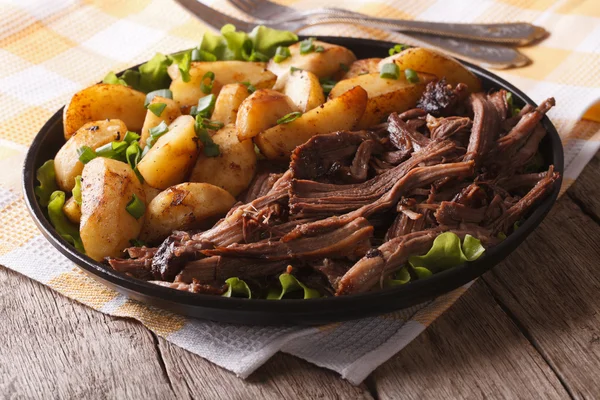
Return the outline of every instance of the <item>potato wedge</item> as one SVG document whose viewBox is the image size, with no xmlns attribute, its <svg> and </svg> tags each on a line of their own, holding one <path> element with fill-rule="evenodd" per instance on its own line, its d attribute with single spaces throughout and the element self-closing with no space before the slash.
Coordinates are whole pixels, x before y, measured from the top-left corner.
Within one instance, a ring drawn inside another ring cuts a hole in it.
<svg viewBox="0 0 600 400">
<path fill-rule="evenodd" d="M 236 126 L 238 139 L 241 141 L 249 139 L 277 124 L 277 120 L 291 112 L 298 111 L 297 107 L 288 96 L 272 89 L 262 89 L 255 92 L 244 100 L 239 108 L 235 124 Z"/>
<path fill-rule="evenodd" d="M 305 142 L 312 136 L 336 131 L 352 129 L 358 123 L 366 108 L 368 99 L 367 92 L 362 88 L 358 86 L 347 91 L 341 95 L 306 113 L 290 123 L 277 125 L 259 134 L 254 140 L 264 156 L 269 159 L 287 160 L 296 146 Z"/>
<path fill-rule="evenodd" d="M 408 69 L 412 69 L 415 71 L 435 75 L 438 79 L 445 78 L 448 83 L 454 86 L 459 83 L 463 83 L 467 85 L 470 92 L 477 92 L 482 90 L 480 80 L 462 64 L 452 58 L 430 49 L 422 48 L 409 48 L 399 53 L 384 59 L 379 63 L 379 69 L 384 64 L 394 62 L 398 65 L 401 70 Z"/>
<path fill-rule="evenodd" d="M 190 69 L 190 79 L 187 83 L 183 81 L 176 65 L 172 70 L 170 66 L 169 72 L 173 80 L 170 86 L 173 95 L 173 99 L 182 106 L 191 106 L 196 105 L 201 97 L 206 96 L 201 89 L 202 78 L 204 77 L 205 73 L 210 71 L 215 74 L 212 93 L 218 95 L 222 87 L 227 84 L 234 83 L 249 82 L 258 89 L 267 88 L 271 88 L 274 84 L 276 80 L 276 76 L 270 71 L 266 69 L 266 63 L 258 62 L 230 61 L 217 61 L 213 62 L 192 62 Z"/>
<path fill-rule="evenodd" d="M 99 147 L 110 142 L 115 141 L 122 140 L 128 130 L 126 126 L 121 120 L 115 119 L 85 123 L 61 148 L 56 155 L 54 161 L 56 176 L 56 181 L 60 189 L 66 192 L 70 192 L 73 188 L 75 184 L 74 178 L 82 173 L 84 166 L 79 160 L 78 149 L 83 146 L 87 146 L 95 150 Z"/>
<path fill-rule="evenodd" d="M 144 221 L 144 214 L 137 220 L 126 209 L 127 204 L 132 200 L 134 194 L 145 204 L 145 196 L 142 185 L 129 165 L 116 160 L 99 157 L 86 164 L 82 176 L 82 197 L 80 235 L 87 255 L 97 261 L 101 261 L 106 257 L 118 257 L 124 248 L 129 247 L 129 241 L 138 237 Z"/>
<path fill-rule="evenodd" d="M 170 187 L 162 192 L 149 203 L 146 213 L 146 219 L 141 233 L 140 238 L 149 243 L 158 243 L 169 235 L 175 230 L 203 228 L 208 224 L 213 223 L 228 212 L 235 202 L 234 197 L 226 191 L 218 187 L 205 183 L 183 183 Z"/>
<path fill-rule="evenodd" d="M 397 80 L 380 78 L 379 73 L 360 75 L 337 83 L 330 93 L 329 98 L 333 99 L 337 98 L 351 88 L 358 86 L 362 87 L 368 94 L 368 101 L 365 111 L 356 127 L 363 130 L 379 123 L 392 112 L 402 112 L 415 107 L 418 100 L 421 96 L 426 86 L 427 82 L 432 81 L 436 77 L 427 74 L 419 73 L 419 83 L 410 83 L 402 73 Z"/>
<path fill-rule="evenodd" d="M 178 104 L 174 100 L 158 96 L 157 96 L 152 99 L 151 104 L 162 103 L 166 105 L 159 117 L 152 112 L 153 111 L 147 110 L 143 126 L 141 132 L 140 145 L 143 149 L 149 136 L 149 129 L 158 125 L 164 121 L 168 126 L 177 118 L 182 115 Z"/>
<path fill-rule="evenodd" d="M 151 186 L 146 182 L 143 183 L 143 187 L 145 194 L 147 203 L 149 203 L 163 190 L 155 188 Z"/>
<path fill-rule="evenodd" d="M 169 127 L 169 131 L 158 139 L 154 145 L 137 165 L 139 171 L 147 183 L 152 187 L 160 189 L 165 189 L 168 187 L 182 182 L 189 171 L 196 161 L 199 146 L 194 127 L 194 118 L 188 115 L 184 115 L 177 118 Z"/>
<path fill-rule="evenodd" d="M 74 197 L 70 197 L 63 206 L 63 212 L 68 219 L 75 224 L 79 225 L 81 218 L 81 208 L 79 204 L 75 201 Z"/>
<path fill-rule="evenodd" d="M 238 140 L 236 129 L 234 125 L 230 124 L 219 130 L 212 138 L 215 143 L 219 145 L 220 155 L 216 157 L 208 157 L 200 153 L 189 179 L 192 182 L 200 182 L 209 183 L 227 190 L 232 196 L 236 196 L 248 187 L 256 171 L 257 159 L 252 140 L 249 139 L 241 141 Z"/>
<path fill-rule="evenodd" d="M 281 90 L 284 86 L 290 74 L 290 67 L 294 67 L 311 72 L 320 78 L 332 77 L 342 69 L 342 65 L 349 66 L 357 59 L 354 53 L 345 47 L 316 40 L 313 43 L 315 47 L 322 46 L 324 51 L 305 54 L 300 54 L 300 42 L 289 46 L 291 56 L 280 63 L 276 63 L 273 59 L 269 61 L 267 68 L 278 76 L 274 89 Z"/>
<path fill-rule="evenodd" d="M 380 71 L 379 64 L 382 60 L 381 58 L 368 58 L 366 59 L 360 59 L 353 62 L 350 66 L 348 71 L 344 74 L 340 80 L 348 79 L 357 76 L 372 73 L 376 73 Z"/>
<path fill-rule="evenodd" d="M 240 106 L 245 99 L 250 95 L 250 93 L 245 85 L 237 83 L 231 83 L 223 86 L 216 100 L 214 110 L 211 119 L 216 121 L 220 121 L 226 125 L 231 123 L 235 123 Z"/>
<path fill-rule="evenodd" d="M 325 99 L 324 93 L 317 76 L 311 72 L 307 71 L 296 71 L 291 73 L 284 86 L 283 93 L 288 96 L 301 112 L 305 112 L 314 108 L 324 103 Z"/>
<path fill-rule="evenodd" d="M 129 129 L 140 133 L 146 113 L 144 103 L 146 95 L 127 86 L 108 84 L 96 84 L 77 93 L 72 97 L 70 101 L 65 107 L 63 113 L 64 135 L 67 140 L 81 127 L 88 122 L 109 119 L 117 119 L 122 120 Z"/>
</svg>

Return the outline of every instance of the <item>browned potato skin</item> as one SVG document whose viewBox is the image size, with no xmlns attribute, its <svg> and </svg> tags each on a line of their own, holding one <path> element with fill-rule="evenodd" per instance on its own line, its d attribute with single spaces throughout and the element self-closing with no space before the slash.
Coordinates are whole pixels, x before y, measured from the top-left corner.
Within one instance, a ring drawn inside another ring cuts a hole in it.
<svg viewBox="0 0 600 400">
<path fill-rule="evenodd" d="M 235 203 L 235 198 L 223 189 L 207 183 L 194 183 L 188 182 L 172 186 L 157 195 L 148 205 L 145 221 L 140 238 L 148 243 L 158 243 L 175 230 L 197 229 L 203 227 L 208 223 L 213 223 L 216 219 L 225 215 Z"/>
<path fill-rule="evenodd" d="M 245 85 L 237 83 L 229 84 L 223 86 L 216 100 L 214 110 L 211 119 L 216 121 L 220 121 L 226 125 L 231 123 L 235 123 L 239 109 L 242 103 L 250 94 L 247 87 Z"/>
<path fill-rule="evenodd" d="M 386 63 L 391 62 L 395 62 L 401 70 L 408 69 L 413 69 L 414 71 L 426 73 L 434 75 L 439 79 L 446 78 L 447 83 L 455 86 L 459 83 L 467 84 L 469 92 L 478 92 L 482 90 L 481 81 L 476 76 L 460 63 L 452 58 L 430 49 L 416 47 L 407 49 L 399 53 L 382 60 L 379 65 L 381 66 Z"/>
<path fill-rule="evenodd" d="M 82 173 L 84 166 L 79 160 L 78 149 L 83 146 L 87 146 L 95 150 L 102 145 L 115 141 L 119 141 L 123 139 L 127 131 L 127 126 L 120 120 L 115 119 L 111 120 L 96 121 L 87 123 L 80 128 L 61 148 L 56 155 L 54 160 L 55 164 L 56 181 L 60 189 L 66 192 L 70 192 L 75 185 L 74 178 Z"/>
<path fill-rule="evenodd" d="M 75 94 L 65 108 L 63 113 L 64 135 L 67 140 L 81 127 L 88 122 L 109 119 L 121 119 L 129 129 L 138 133 L 142 128 L 146 112 L 144 105 L 146 95 L 127 86 L 108 84 L 96 84 L 81 91 Z"/>
<path fill-rule="evenodd" d="M 123 249 L 129 246 L 129 241 L 138 237 L 144 221 L 144 216 L 136 220 L 125 208 L 135 193 L 145 204 L 145 195 L 142 185 L 129 165 L 120 161 L 99 157 L 86 164 L 82 176 L 82 197 L 80 235 L 87 255 L 97 261 L 101 261 L 106 257 L 119 257 Z"/>
<path fill-rule="evenodd" d="M 238 139 L 241 141 L 249 139 L 277 124 L 277 120 L 291 112 L 298 111 L 297 107 L 287 95 L 271 89 L 260 89 L 255 92 L 244 100 L 240 106 L 237 116 L 235 125 L 236 125 Z"/>
<path fill-rule="evenodd" d="M 342 80 L 365 74 L 375 73 L 379 72 L 379 64 L 382 59 L 380 58 L 368 58 L 366 59 L 360 59 L 353 62 L 350 66 L 347 72 L 338 80 Z"/>
<path fill-rule="evenodd" d="M 381 122 L 392 112 L 402 112 L 415 107 L 418 100 L 422 95 L 427 83 L 435 79 L 433 75 L 419 73 L 419 82 L 415 84 L 408 82 L 404 74 L 400 74 L 397 80 L 393 79 L 385 79 L 380 77 L 379 73 L 360 75 L 337 83 L 330 93 L 330 99 L 336 98 L 351 88 L 359 86 L 366 90 L 369 97 L 365 111 L 356 127 L 359 129 L 367 129 Z"/>
<path fill-rule="evenodd" d="M 295 71 L 290 74 L 283 89 L 283 93 L 288 96 L 299 109 L 300 111 L 305 112 L 319 106 L 325 102 L 325 97 L 321 85 L 317 76 L 308 71 Z"/>
<path fill-rule="evenodd" d="M 141 133 L 140 143 L 140 147 L 144 148 L 149 135 L 149 129 L 155 127 L 164 121 L 168 126 L 177 118 L 182 115 L 178 104 L 171 99 L 166 98 L 159 96 L 157 96 L 152 99 L 151 104 L 162 103 L 167 104 L 160 116 L 156 116 L 151 110 L 147 110 Z"/>
<path fill-rule="evenodd" d="M 65 203 L 63 207 L 63 211 L 66 216 L 69 220 L 75 224 L 79 225 L 81 218 L 81 208 L 79 204 L 75 201 L 74 197 L 70 197 Z"/>
<path fill-rule="evenodd" d="M 146 182 L 143 183 L 143 187 L 145 194 L 147 203 L 149 203 L 163 190 L 155 188 L 151 186 Z"/>
<path fill-rule="evenodd" d="M 220 152 L 219 156 L 213 157 L 208 157 L 201 153 L 192 171 L 190 178 L 190 182 L 205 182 L 222 188 L 228 191 L 232 196 L 236 196 L 248 187 L 256 171 L 257 160 L 253 142 L 249 139 L 239 142 L 234 124 L 230 124 L 219 130 L 212 138 L 219 147 Z"/>
<path fill-rule="evenodd" d="M 289 161 L 289 157 L 295 148 L 315 135 L 333 132 L 340 130 L 350 130 L 356 126 L 365 110 L 368 98 L 367 93 L 362 87 L 356 86 L 335 99 L 331 100 L 316 108 L 309 111 L 290 123 L 277 125 L 263 132 L 254 138 L 255 143 L 266 158 L 273 160 Z"/>
</svg>

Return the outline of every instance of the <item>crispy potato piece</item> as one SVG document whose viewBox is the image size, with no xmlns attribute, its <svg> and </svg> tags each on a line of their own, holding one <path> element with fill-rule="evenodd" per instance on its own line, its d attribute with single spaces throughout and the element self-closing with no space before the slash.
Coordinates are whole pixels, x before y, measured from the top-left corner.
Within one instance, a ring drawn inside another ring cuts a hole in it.
<svg viewBox="0 0 600 400">
<path fill-rule="evenodd" d="M 158 139 L 154 145 L 137 165 L 138 170 L 148 184 L 154 188 L 163 189 L 182 182 L 189 171 L 196 161 L 199 146 L 194 127 L 194 118 L 188 115 L 184 115 L 177 118 L 169 127 L 169 131 Z"/>
<path fill-rule="evenodd" d="M 234 125 L 230 124 L 219 130 L 212 138 L 215 143 L 219 145 L 220 155 L 216 157 L 208 157 L 203 154 L 200 154 L 189 179 L 192 182 L 205 182 L 222 188 L 228 191 L 232 196 L 236 196 L 248 187 L 256 171 L 257 158 L 252 140 L 248 139 L 240 142 L 236 134 L 236 129 Z"/>
<path fill-rule="evenodd" d="M 177 118 L 182 115 L 178 104 L 174 100 L 158 96 L 157 96 L 152 99 L 151 104 L 162 103 L 166 105 L 160 116 L 156 116 L 152 111 L 148 110 L 147 111 L 143 126 L 141 132 L 140 145 L 143 149 L 149 136 L 149 129 L 155 127 L 164 121 L 168 126 Z"/>
<path fill-rule="evenodd" d="M 143 183 L 143 187 L 145 194 L 147 203 L 149 203 L 163 190 L 155 188 L 151 186 L 146 182 Z"/>
<path fill-rule="evenodd" d="M 218 95 L 222 87 L 227 84 L 234 83 L 249 82 L 258 89 L 273 87 L 277 77 L 270 71 L 266 69 L 266 63 L 258 62 L 232 61 L 216 61 L 214 62 L 192 62 L 190 69 L 190 78 L 189 82 L 184 82 L 181 77 L 177 65 L 174 64 L 169 67 L 169 74 L 173 80 L 170 86 L 173 95 L 173 99 L 182 106 L 192 106 L 197 104 L 200 98 L 207 95 L 201 91 L 202 79 L 206 72 L 212 71 L 215 75 L 212 93 Z"/>
<path fill-rule="evenodd" d="M 399 53 L 384 59 L 379 63 L 379 70 L 385 63 L 395 62 L 401 70 L 408 69 L 412 69 L 415 71 L 435 75 L 438 79 L 445 78 L 448 83 L 454 86 L 459 83 L 463 83 L 467 85 L 470 92 L 478 92 L 482 90 L 480 80 L 462 64 L 450 57 L 430 49 L 422 48 L 409 48 Z"/>
<path fill-rule="evenodd" d="M 324 93 L 319 81 L 318 77 L 311 72 L 307 71 L 296 71 L 291 73 L 284 86 L 283 93 L 288 96 L 299 109 L 300 111 L 305 112 L 314 108 L 324 103 L 325 99 Z"/>
<path fill-rule="evenodd" d="M 269 159 L 287 160 L 296 146 L 305 142 L 314 135 L 327 133 L 342 130 L 348 130 L 354 128 L 363 114 L 367 105 L 367 92 L 362 88 L 358 86 L 347 91 L 341 95 L 306 113 L 290 123 L 277 125 L 263 132 L 253 139 L 265 157 Z"/>
<path fill-rule="evenodd" d="M 255 92 L 244 100 L 239 108 L 235 124 L 236 126 L 238 139 L 241 141 L 249 139 L 255 136 L 269 128 L 275 126 L 278 119 L 290 113 L 299 110 L 288 96 L 272 89 L 262 89 Z"/>
<path fill-rule="evenodd" d="M 82 176 L 82 197 L 80 235 L 87 255 L 97 261 L 101 261 L 106 257 L 117 257 L 121 255 L 122 250 L 129 246 L 129 241 L 138 237 L 144 221 L 144 215 L 138 219 L 134 218 L 126 209 L 127 204 L 132 200 L 134 194 L 145 204 L 145 195 L 141 183 L 129 165 L 116 160 L 99 157 L 86 164 Z"/>
<path fill-rule="evenodd" d="M 63 212 L 68 219 L 75 224 L 79 225 L 81 218 L 81 208 L 79 204 L 75 201 L 74 197 L 70 197 L 65 203 L 63 207 Z"/>
<path fill-rule="evenodd" d="M 380 71 L 379 64 L 382 60 L 381 58 L 368 58 L 366 59 L 360 59 L 353 62 L 350 66 L 348 71 L 342 76 L 340 80 L 348 79 L 356 76 L 373 73 L 376 73 Z"/>
<path fill-rule="evenodd" d="M 313 43 L 315 47 L 322 46 L 325 50 L 322 52 L 314 52 L 307 54 L 300 54 L 300 42 L 288 47 L 292 56 L 277 64 L 273 59 L 270 60 L 267 68 L 278 76 L 274 89 L 281 90 L 284 86 L 290 74 L 290 67 L 294 67 L 311 72 L 320 78 L 332 77 L 342 69 L 342 65 L 349 66 L 357 59 L 354 53 L 345 47 L 316 40 Z"/>
<path fill-rule="evenodd" d="M 216 121 L 220 121 L 226 125 L 231 123 L 235 123 L 240 106 L 245 99 L 250 95 L 250 93 L 245 85 L 237 83 L 231 83 L 223 86 L 216 100 L 215 107 L 211 119 Z"/>
<path fill-rule="evenodd" d="M 183 183 L 170 187 L 162 192 L 149 203 L 146 214 L 146 218 L 140 238 L 148 243 L 158 243 L 176 230 L 201 228 L 213 222 L 226 214 L 235 202 L 235 198 L 225 190 L 207 183 Z"/>
<path fill-rule="evenodd" d="M 403 74 L 400 75 L 398 80 L 380 78 L 379 73 L 359 75 L 359 76 L 338 82 L 334 87 L 330 93 L 329 98 L 333 99 L 337 98 L 350 89 L 354 87 L 359 86 L 366 90 L 369 96 L 365 111 L 356 127 L 360 129 L 365 129 L 373 126 L 379 123 L 392 112 L 402 112 L 415 107 L 418 100 L 421 96 L 428 82 L 436 78 L 432 75 L 419 73 L 419 83 L 414 84 L 409 82 Z"/>
<path fill-rule="evenodd" d="M 83 146 L 87 146 L 95 150 L 99 147 L 110 142 L 115 141 L 122 140 L 128 130 L 126 126 L 121 120 L 113 119 L 86 123 L 78 130 L 56 154 L 54 161 L 56 176 L 56 181 L 60 189 L 66 192 L 70 192 L 75 185 L 74 178 L 82 173 L 84 166 L 79 160 L 78 149 Z"/>
<path fill-rule="evenodd" d="M 64 135 L 67 140 L 81 127 L 88 122 L 109 119 L 117 119 L 122 120 L 129 129 L 140 133 L 146 113 L 144 105 L 146 95 L 127 86 L 108 84 L 96 84 L 77 93 L 72 97 L 70 102 L 65 107 L 63 113 Z"/>
</svg>

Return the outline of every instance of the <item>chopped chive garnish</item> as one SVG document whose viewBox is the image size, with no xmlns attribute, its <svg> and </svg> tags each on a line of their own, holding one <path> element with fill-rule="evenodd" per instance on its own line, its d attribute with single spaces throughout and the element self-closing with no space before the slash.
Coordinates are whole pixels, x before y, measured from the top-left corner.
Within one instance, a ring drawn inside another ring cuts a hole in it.
<svg viewBox="0 0 600 400">
<path fill-rule="evenodd" d="M 380 72 L 380 77 L 386 79 L 393 79 L 397 80 L 399 76 L 400 71 L 398 65 L 394 63 L 387 63 L 389 64 L 384 64 Z"/>
<path fill-rule="evenodd" d="M 343 63 L 338 64 L 340 65 L 340 70 L 341 68 L 344 72 L 348 72 L 350 67 Z"/>
<path fill-rule="evenodd" d="M 126 206 L 126 211 L 136 219 L 140 218 L 144 215 L 145 209 L 146 208 L 144 202 L 134 193 L 132 198 L 128 203 Z"/>
<path fill-rule="evenodd" d="M 148 107 L 148 106 L 152 101 L 157 96 L 165 98 L 172 99 L 173 97 L 171 90 L 167 89 L 161 89 L 150 92 L 146 95 L 145 104 L 144 102 L 144 107 Z"/>
<path fill-rule="evenodd" d="M 241 84 L 245 85 L 247 88 L 249 93 L 254 93 L 257 89 L 249 82 L 242 82 Z"/>
<path fill-rule="evenodd" d="M 196 115 L 200 115 L 201 117 L 206 118 L 210 117 L 214 108 L 216 101 L 216 97 L 213 93 L 209 95 L 199 99 L 198 104 L 196 108 Z"/>
<path fill-rule="evenodd" d="M 158 125 L 154 127 L 149 129 L 149 133 L 152 138 L 156 140 L 157 139 L 163 135 L 168 132 L 168 127 L 165 121 L 160 121 L 162 122 Z"/>
<path fill-rule="evenodd" d="M 77 149 L 77 153 L 79 157 L 79 159 L 83 164 L 87 164 L 90 161 L 97 157 L 97 156 L 94 150 L 88 146 L 83 146 Z"/>
<path fill-rule="evenodd" d="M 96 149 L 96 155 L 100 157 L 110 158 L 115 159 L 121 159 L 126 150 L 128 146 L 128 143 L 121 141 L 114 141 L 100 147 Z"/>
<path fill-rule="evenodd" d="M 204 75 L 201 82 L 201 91 L 205 94 L 210 94 L 213 88 L 213 83 L 215 78 L 215 74 L 211 71 L 207 71 Z M 209 84 L 205 83 L 208 78 Z"/>
<path fill-rule="evenodd" d="M 75 180 L 75 185 L 72 191 L 73 196 L 74 200 L 78 205 L 82 205 L 81 188 L 81 183 L 82 179 L 81 175 L 79 175 L 74 178 Z"/>
<path fill-rule="evenodd" d="M 152 113 L 158 117 L 160 117 L 167 105 L 164 103 L 153 103 L 148 105 L 147 109 L 151 111 Z"/>
<path fill-rule="evenodd" d="M 129 242 L 133 247 L 140 247 L 147 246 L 147 244 L 143 241 L 139 239 L 130 239 Z"/>
<path fill-rule="evenodd" d="M 265 62 L 269 60 L 269 57 L 264 54 L 257 51 L 252 51 L 251 55 L 249 57 L 248 61 L 255 62 Z"/>
<path fill-rule="evenodd" d="M 325 51 L 323 50 L 325 50 L 323 46 L 319 45 L 320 46 L 316 46 L 314 51 L 318 53 L 321 53 Z"/>
<path fill-rule="evenodd" d="M 298 67 L 291 66 L 290 69 L 290 71 L 292 74 L 297 71 L 302 71 L 302 69 L 300 68 L 296 68 Z"/>
<path fill-rule="evenodd" d="M 207 119 L 203 119 L 203 120 L 202 124 L 204 128 L 211 130 L 218 130 L 224 127 L 224 123 L 219 121 L 214 121 Z"/>
<path fill-rule="evenodd" d="M 409 46 L 401 44 L 396 44 L 394 47 L 389 49 L 389 55 L 391 56 L 395 54 L 399 53 L 408 48 Z"/>
<path fill-rule="evenodd" d="M 325 95 L 328 95 L 336 84 L 337 83 L 336 81 L 329 78 L 321 78 L 320 81 L 323 91 Z"/>
<path fill-rule="evenodd" d="M 191 51 L 190 53 L 189 51 L 184 53 L 183 57 L 181 59 L 178 63 L 178 68 L 180 72 L 183 82 L 189 82 L 190 80 L 190 75 L 191 55 Z"/>
<path fill-rule="evenodd" d="M 140 139 L 140 135 L 139 135 L 136 133 L 128 130 L 123 140 L 125 142 L 129 144 L 134 141 Z"/>
<path fill-rule="evenodd" d="M 419 78 L 417 73 L 413 70 L 411 69 L 405 69 L 404 71 L 406 79 L 411 83 L 417 83 L 419 82 Z"/>
<path fill-rule="evenodd" d="M 297 111 L 288 114 L 277 120 L 277 124 L 286 124 L 291 122 L 295 120 L 301 116 L 302 114 L 301 112 Z"/>
<path fill-rule="evenodd" d="M 142 157 L 142 151 L 137 140 L 134 140 L 126 149 L 125 157 L 127 162 L 134 171 L 139 180 L 140 180 L 143 184 L 144 180 L 140 172 L 138 171 L 137 166 Z"/>
<path fill-rule="evenodd" d="M 202 116 L 198 115 L 196 116 L 195 129 L 197 136 L 203 144 L 203 153 L 208 157 L 215 157 L 220 155 L 220 151 L 219 147 L 212 139 L 208 131 L 205 120 Z"/>
<path fill-rule="evenodd" d="M 304 55 L 312 52 L 316 49 L 315 48 L 313 41 L 317 38 L 312 37 L 307 39 L 300 42 L 300 54 Z"/>
<path fill-rule="evenodd" d="M 276 52 L 274 57 L 274 61 L 275 63 L 279 63 L 290 57 L 291 57 L 291 53 L 288 47 L 281 46 L 277 47 Z"/>
</svg>

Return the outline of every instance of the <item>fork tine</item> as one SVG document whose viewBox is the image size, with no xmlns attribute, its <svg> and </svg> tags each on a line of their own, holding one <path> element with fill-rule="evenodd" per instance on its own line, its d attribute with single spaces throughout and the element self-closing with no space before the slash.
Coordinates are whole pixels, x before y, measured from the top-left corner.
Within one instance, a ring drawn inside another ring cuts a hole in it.
<svg viewBox="0 0 600 400">
<path fill-rule="evenodd" d="M 209 7 L 197 0 L 177 0 L 180 4 L 186 8 L 207 24 L 218 30 L 225 24 L 234 24 L 238 29 L 248 31 L 252 30 L 255 24 L 245 21 L 243 21 L 220 12 Z"/>
</svg>

